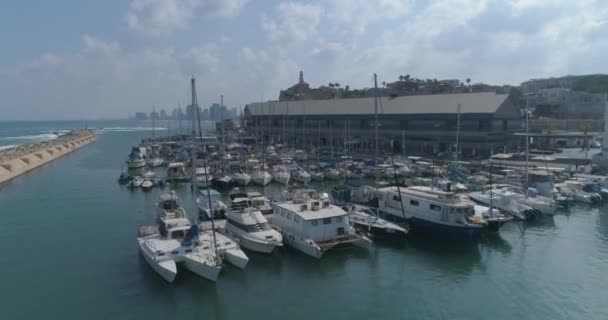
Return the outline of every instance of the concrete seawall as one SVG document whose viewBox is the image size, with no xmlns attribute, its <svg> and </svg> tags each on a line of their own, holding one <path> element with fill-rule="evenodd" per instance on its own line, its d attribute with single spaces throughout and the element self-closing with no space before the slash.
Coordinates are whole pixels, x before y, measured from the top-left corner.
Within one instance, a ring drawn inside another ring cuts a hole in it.
<svg viewBox="0 0 608 320">
<path fill-rule="evenodd" d="M 1 184 L 32 170 L 70 153 L 97 140 L 95 134 L 89 130 L 75 131 L 69 133 L 54 140 L 21 146 L 11 149 L 0 151 L 0 184 Z"/>
</svg>

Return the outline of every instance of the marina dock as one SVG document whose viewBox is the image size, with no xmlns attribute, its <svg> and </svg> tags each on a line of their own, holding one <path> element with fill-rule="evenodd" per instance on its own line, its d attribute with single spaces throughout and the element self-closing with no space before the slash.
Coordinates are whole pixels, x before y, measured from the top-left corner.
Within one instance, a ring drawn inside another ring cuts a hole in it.
<svg viewBox="0 0 608 320">
<path fill-rule="evenodd" d="M 83 130 L 81 131 L 72 131 L 54 140 L 25 145 L 1 151 L 0 152 L 0 184 L 1 184 L 59 158 L 93 142 L 96 141 L 96 135 L 90 130 Z"/>
</svg>

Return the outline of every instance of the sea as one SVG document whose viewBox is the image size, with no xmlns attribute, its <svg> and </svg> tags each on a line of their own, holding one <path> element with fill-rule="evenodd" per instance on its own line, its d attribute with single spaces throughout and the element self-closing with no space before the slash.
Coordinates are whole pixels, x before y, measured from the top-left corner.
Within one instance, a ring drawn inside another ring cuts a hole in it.
<svg viewBox="0 0 608 320">
<path fill-rule="evenodd" d="M 117 181 L 131 147 L 145 138 L 189 130 L 186 124 L 164 123 L 153 129 L 150 122 L 126 121 L 53 121 L 49 122 L 0 122 L 0 148 L 55 138 L 71 129 L 98 128 L 100 133 L 97 142 L 0 186 L 0 280 L 0 319 L 384 319 L 608 319 L 608 210 L 604 208 L 577 207 L 536 222 L 507 224 L 496 234 L 488 234 L 479 242 L 459 241 L 442 237 L 412 236 L 401 240 L 377 241 L 371 250 L 349 249 L 331 251 L 319 261 L 287 248 L 269 255 L 249 253 L 250 263 L 244 271 L 226 264 L 215 284 L 181 269 L 173 284 L 168 284 L 150 269 L 138 251 L 136 237 L 138 226 L 153 223 L 155 216 L 153 205 L 162 190 L 144 192 L 119 186 Z M 187 211 L 192 213 L 193 203 L 189 187 L 185 185 L 176 188 Z M 272 198 L 282 191 L 282 186 L 274 185 L 258 190 Z"/>
</svg>

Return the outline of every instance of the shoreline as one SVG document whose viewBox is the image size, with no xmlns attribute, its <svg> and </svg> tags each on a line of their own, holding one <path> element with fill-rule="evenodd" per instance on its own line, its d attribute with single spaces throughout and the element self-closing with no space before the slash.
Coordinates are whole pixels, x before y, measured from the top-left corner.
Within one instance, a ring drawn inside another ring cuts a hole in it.
<svg viewBox="0 0 608 320">
<path fill-rule="evenodd" d="M 79 131 L 72 131 L 55 139 L 46 141 L 21 145 L 0 151 L 0 185 L 21 175 L 52 161 L 83 147 L 92 142 L 96 141 L 96 137 L 92 130 L 83 130 Z"/>
</svg>

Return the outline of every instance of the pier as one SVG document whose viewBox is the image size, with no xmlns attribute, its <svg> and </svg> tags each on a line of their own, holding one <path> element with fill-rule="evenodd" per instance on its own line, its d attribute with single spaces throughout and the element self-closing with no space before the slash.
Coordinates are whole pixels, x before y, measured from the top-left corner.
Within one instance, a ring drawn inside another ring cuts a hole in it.
<svg viewBox="0 0 608 320">
<path fill-rule="evenodd" d="M 54 140 L 24 145 L 9 149 L 0 152 L 0 184 L 26 173 L 85 146 L 92 142 L 96 141 L 96 135 L 90 130 L 83 130 L 81 131 L 73 131 Z"/>
</svg>

